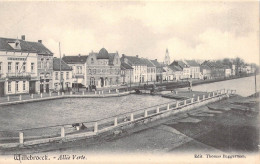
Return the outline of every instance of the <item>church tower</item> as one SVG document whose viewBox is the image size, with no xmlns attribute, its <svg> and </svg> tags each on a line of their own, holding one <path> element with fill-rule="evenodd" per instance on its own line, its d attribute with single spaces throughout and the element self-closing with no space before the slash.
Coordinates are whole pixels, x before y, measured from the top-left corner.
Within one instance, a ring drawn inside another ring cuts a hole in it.
<svg viewBox="0 0 260 164">
<path fill-rule="evenodd" d="M 171 63 L 169 54 L 168 49 L 167 47 L 165 56 L 164 61 L 163 63 L 166 65 L 170 65 Z"/>
</svg>

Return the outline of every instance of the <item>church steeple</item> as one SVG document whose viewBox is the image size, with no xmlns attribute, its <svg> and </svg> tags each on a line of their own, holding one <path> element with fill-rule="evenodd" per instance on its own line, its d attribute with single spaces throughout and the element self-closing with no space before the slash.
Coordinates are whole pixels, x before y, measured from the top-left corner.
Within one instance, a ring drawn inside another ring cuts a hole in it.
<svg viewBox="0 0 260 164">
<path fill-rule="evenodd" d="M 168 49 L 167 47 L 164 60 L 163 64 L 164 63 L 166 65 L 170 65 L 171 63 Z"/>
</svg>

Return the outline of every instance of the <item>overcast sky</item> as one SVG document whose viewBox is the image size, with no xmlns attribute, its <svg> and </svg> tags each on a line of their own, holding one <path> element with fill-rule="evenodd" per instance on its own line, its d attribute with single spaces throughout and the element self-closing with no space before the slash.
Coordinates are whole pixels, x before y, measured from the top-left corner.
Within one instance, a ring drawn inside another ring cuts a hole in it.
<svg viewBox="0 0 260 164">
<path fill-rule="evenodd" d="M 92 51 L 97 52 L 103 47 L 110 52 L 118 51 L 119 54 L 134 55 L 154 59 L 163 60 L 165 53 L 167 47 L 169 50 L 171 60 L 186 59 L 218 59 L 226 57 L 240 57 L 249 62 L 259 63 L 259 6 L 258 2 L 195 2 L 106 2 L 25 2 L 0 2 L 0 37 L 19 38 L 24 34 L 27 40 L 32 41 L 43 40 L 43 44 L 56 54 L 54 56 L 59 56 L 58 42 L 61 42 L 61 48 L 62 54 L 71 55 L 76 55 L 80 54 L 85 55 Z"/>
</svg>

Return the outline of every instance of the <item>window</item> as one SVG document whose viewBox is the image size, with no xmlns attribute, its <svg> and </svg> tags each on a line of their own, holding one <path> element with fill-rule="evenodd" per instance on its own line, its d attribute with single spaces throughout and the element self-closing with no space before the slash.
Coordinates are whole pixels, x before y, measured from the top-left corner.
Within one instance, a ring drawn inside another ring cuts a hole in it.
<svg viewBox="0 0 260 164">
<path fill-rule="evenodd" d="M 11 83 L 12 82 L 8 81 L 8 92 L 11 92 Z"/>
<path fill-rule="evenodd" d="M 23 65 L 23 72 L 26 72 L 26 62 L 24 62 Z"/>
<path fill-rule="evenodd" d="M 66 79 L 69 79 L 69 72 L 66 72 Z"/>
<path fill-rule="evenodd" d="M 16 90 L 18 93 L 19 89 L 19 83 L 20 82 L 16 81 Z"/>
<path fill-rule="evenodd" d="M 34 63 L 31 63 L 31 71 L 33 74 L 34 70 Z"/>
<path fill-rule="evenodd" d="M 2 72 L 2 62 L 0 62 L 0 75 Z"/>
<path fill-rule="evenodd" d="M 44 67 L 44 59 L 42 57 L 41 62 L 41 64 L 40 65 L 42 70 Z"/>
<path fill-rule="evenodd" d="M 26 81 L 23 81 L 23 91 L 27 90 L 26 89 Z"/>
<path fill-rule="evenodd" d="M 55 75 L 55 80 L 56 80 L 60 79 L 58 77 L 58 72 L 56 72 Z"/>
<path fill-rule="evenodd" d="M 46 60 L 46 66 L 48 70 L 49 68 L 49 59 Z"/>
<path fill-rule="evenodd" d="M 12 67 L 12 62 L 8 62 L 8 71 L 10 74 Z"/>
<path fill-rule="evenodd" d="M 63 72 L 61 72 L 61 80 L 63 80 Z"/>
<path fill-rule="evenodd" d="M 82 67 L 80 66 L 77 67 L 77 72 L 78 74 L 82 74 Z"/>
<path fill-rule="evenodd" d="M 15 72 L 18 73 L 19 71 L 19 63 L 18 61 L 15 65 Z"/>
</svg>

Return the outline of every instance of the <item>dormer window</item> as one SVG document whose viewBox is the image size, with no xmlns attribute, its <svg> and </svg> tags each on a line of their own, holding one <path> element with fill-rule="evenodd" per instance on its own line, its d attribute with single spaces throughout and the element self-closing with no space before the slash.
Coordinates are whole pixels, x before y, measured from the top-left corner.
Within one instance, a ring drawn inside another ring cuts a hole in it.
<svg viewBox="0 0 260 164">
<path fill-rule="evenodd" d="M 9 45 L 14 49 L 21 49 L 20 45 L 20 41 L 18 40 L 17 40 L 13 42 L 8 42 Z"/>
<path fill-rule="evenodd" d="M 91 58 L 91 64 L 94 64 L 94 60 L 95 59 Z"/>
</svg>

